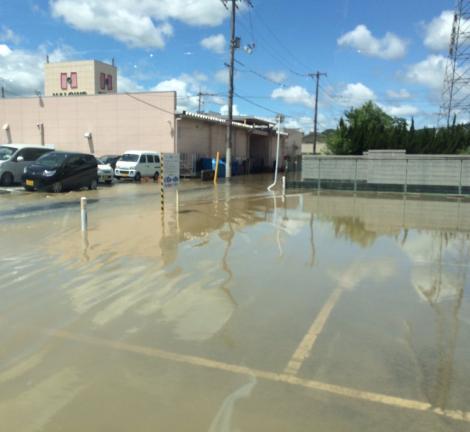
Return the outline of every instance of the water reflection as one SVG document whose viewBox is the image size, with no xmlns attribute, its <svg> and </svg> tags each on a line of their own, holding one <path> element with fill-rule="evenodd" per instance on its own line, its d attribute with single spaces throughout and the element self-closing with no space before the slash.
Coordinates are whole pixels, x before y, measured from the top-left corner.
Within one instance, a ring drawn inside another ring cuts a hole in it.
<svg viewBox="0 0 470 432">
<path fill-rule="evenodd" d="M 235 184 L 196 191 L 170 193 L 163 218 L 157 193 L 135 198 L 131 206 L 125 206 L 117 200 L 95 205 L 89 217 L 90 229 L 86 235 L 80 234 L 77 216 L 65 206 L 52 215 L 45 215 L 19 223 L 6 222 L 0 226 L 1 241 L 10 246 L 4 249 L 0 260 L 0 317 L 16 325 L 18 320 L 38 329 L 72 327 L 75 332 L 175 351 L 280 372 L 332 290 L 340 287 L 343 293 L 318 341 L 327 348 L 311 355 L 316 359 L 325 353 L 327 360 L 320 367 L 301 370 L 306 374 L 337 366 L 343 359 L 348 368 L 356 348 L 344 349 L 344 359 L 333 358 L 335 344 L 349 347 L 342 338 L 345 333 L 374 352 L 381 349 L 386 339 L 389 358 L 359 352 L 359 361 L 367 372 L 362 375 L 357 369 L 347 372 L 361 383 L 350 386 L 367 391 L 374 381 L 390 385 L 374 391 L 409 398 L 425 398 L 435 407 L 461 408 L 467 394 L 470 358 L 468 347 L 469 327 L 460 328 L 462 310 L 469 311 L 465 298 L 470 258 L 470 203 L 434 202 L 327 195 L 261 195 L 259 190 Z M 64 348 L 55 358 L 54 368 L 49 368 L 45 342 L 29 329 L 23 336 L 15 326 L 0 329 L 1 355 L 8 361 L 0 366 L 0 384 L 8 383 L 8 390 L 0 389 L 0 417 L 6 414 L 11 431 L 25 426 L 15 406 L 36 417 L 46 403 L 49 407 L 33 426 L 44 429 L 61 412 L 66 404 L 73 405 L 86 382 L 89 364 Z M 143 366 L 138 359 L 115 355 L 110 362 L 136 379 L 131 388 L 156 393 L 164 381 L 185 404 L 203 404 L 194 394 L 215 394 L 212 385 L 219 387 L 221 396 L 209 409 L 201 410 L 207 427 L 231 427 L 234 416 L 247 407 L 240 399 L 255 397 L 254 382 L 229 384 L 197 369 L 191 369 L 192 389 L 171 364 Z M 279 399 L 302 404 L 303 396 L 293 392 L 280 394 Z M 406 383 L 414 392 L 407 395 L 401 374 L 417 377 L 417 390 L 412 379 Z M 113 377 L 110 382 L 120 388 L 119 397 L 129 397 L 119 378 Z M 109 364 L 96 362 L 96 375 L 102 374 Z M 294 417 L 289 420 L 294 429 L 303 429 Z M 31 390 L 25 384 L 25 376 L 35 380 Z M 87 347 L 98 359 L 103 352 Z M 405 340 L 407 353 L 396 347 Z M 168 395 L 162 388 L 161 401 Z M 262 409 L 253 402 L 254 411 Z"/>
<path fill-rule="evenodd" d="M 417 293 L 432 309 L 435 315 L 435 345 L 424 351 L 415 348 L 414 331 L 412 324 L 407 323 L 410 344 L 422 371 L 422 388 L 430 403 L 437 407 L 445 409 L 448 405 L 451 388 L 454 383 L 454 360 L 460 323 L 459 316 L 462 305 L 470 260 L 470 235 L 442 232 L 422 234 L 419 238 L 412 239 L 403 245 L 403 250 L 407 253 L 412 264 L 412 283 Z"/>
</svg>

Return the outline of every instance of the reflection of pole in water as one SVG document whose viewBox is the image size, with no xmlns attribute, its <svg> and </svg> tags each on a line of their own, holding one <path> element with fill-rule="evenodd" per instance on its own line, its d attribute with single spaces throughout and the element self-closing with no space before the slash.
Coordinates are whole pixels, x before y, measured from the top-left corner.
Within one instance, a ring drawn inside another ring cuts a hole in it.
<svg viewBox="0 0 470 432">
<path fill-rule="evenodd" d="M 310 216 L 310 221 L 309 225 L 310 229 L 310 240 L 311 254 L 310 267 L 313 267 L 315 264 L 315 256 L 316 254 L 314 240 L 314 236 L 313 221 L 314 223 L 313 213 L 311 213 Z"/>
<path fill-rule="evenodd" d="M 438 273 L 433 275 L 433 281 L 431 287 L 419 286 L 421 293 L 435 313 L 437 335 L 436 340 L 437 362 L 434 381 L 430 375 L 429 364 L 434 358 L 427 353 L 423 360 L 417 360 L 422 370 L 423 390 L 432 405 L 443 409 L 447 408 L 448 401 L 453 379 L 454 359 L 459 327 L 459 315 L 464 293 L 466 278 L 466 269 L 468 264 L 469 252 L 465 242 L 465 238 L 461 236 L 457 263 L 448 263 L 459 270 L 455 283 L 451 285 L 444 276 L 443 253 L 444 247 L 448 246 L 448 233 L 439 233 L 439 241 L 437 247 L 437 253 L 432 253 L 436 258 L 434 269 Z M 446 288 L 456 290 L 450 298 L 446 298 Z M 447 282 L 450 286 L 444 286 Z"/>
<path fill-rule="evenodd" d="M 86 262 L 90 261 L 89 260 L 88 250 L 89 246 L 88 233 L 87 231 L 82 231 L 81 233 L 82 251 L 82 255 Z"/>
</svg>

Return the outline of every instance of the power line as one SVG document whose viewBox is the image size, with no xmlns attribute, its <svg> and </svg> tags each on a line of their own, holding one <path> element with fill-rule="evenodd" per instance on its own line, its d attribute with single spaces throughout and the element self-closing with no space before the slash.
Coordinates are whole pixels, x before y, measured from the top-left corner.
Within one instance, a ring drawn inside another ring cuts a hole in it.
<svg viewBox="0 0 470 432">
<path fill-rule="evenodd" d="M 245 71 L 251 73 L 256 76 L 264 80 L 277 85 L 282 85 L 280 86 L 284 85 L 278 81 L 272 79 L 267 76 L 260 73 L 248 67 L 243 63 L 237 60 L 234 61 L 246 69 L 244 70 L 237 69 L 238 71 L 243 72 Z"/>
<path fill-rule="evenodd" d="M 247 98 L 236 93 L 235 92 L 235 96 L 243 100 L 252 105 L 262 109 L 266 111 L 270 112 L 276 115 L 279 115 L 280 113 L 264 106 L 258 103 L 254 102 Z"/>
<path fill-rule="evenodd" d="M 267 53 L 284 67 L 290 72 L 295 75 L 305 77 L 306 75 L 295 70 L 289 62 L 278 53 L 277 49 L 272 47 L 270 43 L 261 33 L 258 33 L 258 47 L 261 39 L 262 45 Z M 247 32 L 251 31 L 249 29 L 243 21 L 243 19 L 240 19 L 240 24 Z"/>
<path fill-rule="evenodd" d="M 292 57 L 291 58 L 308 71 L 309 67 L 294 54 L 293 53 L 276 34 L 269 26 L 255 9 L 255 14 L 258 18 L 259 20 L 278 43 L 286 52 L 288 54 Z"/>
</svg>

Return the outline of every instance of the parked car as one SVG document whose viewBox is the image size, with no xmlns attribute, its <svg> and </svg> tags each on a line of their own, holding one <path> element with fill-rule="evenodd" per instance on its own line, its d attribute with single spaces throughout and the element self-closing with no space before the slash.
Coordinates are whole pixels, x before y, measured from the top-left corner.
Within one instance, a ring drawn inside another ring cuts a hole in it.
<svg viewBox="0 0 470 432">
<path fill-rule="evenodd" d="M 21 183 L 21 178 L 25 168 L 43 155 L 54 150 L 48 147 L 22 144 L 7 144 L 0 146 L 0 185 L 6 186 L 10 186 L 16 183 Z"/>
<path fill-rule="evenodd" d="M 97 163 L 98 163 L 97 167 L 98 173 L 98 182 L 109 184 L 111 184 L 113 180 L 114 175 L 114 171 L 111 165 L 104 162 L 100 159 L 97 159 Z"/>
<path fill-rule="evenodd" d="M 51 190 L 57 193 L 65 190 L 78 189 L 82 187 L 87 187 L 90 189 L 96 189 L 98 180 L 97 161 L 93 155 L 87 154 L 54 151 L 40 157 L 37 161 L 25 168 L 22 178 L 23 185 L 26 190 Z"/>
<path fill-rule="evenodd" d="M 116 164 L 119 159 L 120 159 L 121 155 L 106 155 L 99 158 L 99 160 L 103 162 L 105 164 L 110 164 L 113 169 L 113 171 L 116 167 Z"/>
<path fill-rule="evenodd" d="M 156 181 L 160 174 L 160 153 L 156 152 L 134 150 L 136 151 L 128 151 L 124 153 L 116 164 L 115 175 L 116 178 L 130 178 L 139 181 L 143 177 L 153 177 Z"/>
</svg>

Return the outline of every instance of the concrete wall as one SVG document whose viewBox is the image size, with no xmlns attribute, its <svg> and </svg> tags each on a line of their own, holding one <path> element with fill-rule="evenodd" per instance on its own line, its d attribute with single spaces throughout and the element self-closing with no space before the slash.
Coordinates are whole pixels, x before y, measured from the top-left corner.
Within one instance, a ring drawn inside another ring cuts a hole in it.
<svg viewBox="0 0 470 432">
<path fill-rule="evenodd" d="M 151 92 L 145 93 L 86 96 L 16 98 L 12 99 L 0 99 L 0 125 L 9 124 L 12 142 L 38 144 L 42 143 L 39 124 L 43 124 L 45 143 L 55 145 L 56 149 L 87 152 L 92 151 L 98 156 L 106 154 L 119 154 L 130 149 L 137 149 L 170 152 L 174 152 L 174 130 L 176 99 L 175 92 Z M 7 134 L 0 128 L 0 144 L 7 142 Z M 90 132 L 93 140 L 87 140 L 83 135 Z"/>
<path fill-rule="evenodd" d="M 365 155 L 356 157 L 342 156 L 323 156 L 304 155 L 302 159 L 302 181 L 309 181 L 318 182 L 332 186 L 334 182 L 356 184 L 361 188 L 365 184 L 372 187 L 377 185 L 377 190 L 396 186 L 396 190 L 404 189 L 406 185 L 408 191 L 416 191 L 420 188 L 424 191 L 433 191 L 438 192 L 440 187 L 442 192 L 460 189 L 464 193 L 470 193 L 470 156 L 442 155 L 407 155 L 403 152 L 382 152 L 369 152 Z"/>
</svg>

